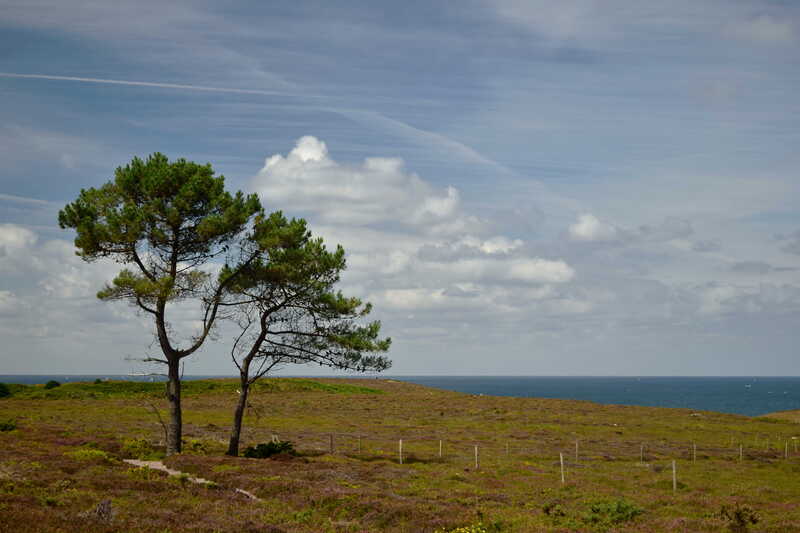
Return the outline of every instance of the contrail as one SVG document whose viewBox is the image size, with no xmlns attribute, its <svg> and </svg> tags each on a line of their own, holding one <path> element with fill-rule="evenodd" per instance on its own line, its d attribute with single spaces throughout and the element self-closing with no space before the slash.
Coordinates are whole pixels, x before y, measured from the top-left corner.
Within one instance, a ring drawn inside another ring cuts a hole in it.
<svg viewBox="0 0 800 533">
<path fill-rule="evenodd" d="M 25 197 L 0 193 L 0 201 L 3 201 L 15 203 L 29 204 L 46 206 L 51 204 L 52 202 L 35 198 Z"/>
<path fill-rule="evenodd" d="M 199 91 L 274 96 L 299 96 L 284 92 L 254 89 L 243 89 L 220 87 L 165 83 L 96 78 L 65 76 L 38 74 L 25 74 L 0 72 L 0 77 L 13 78 L 36 79 L 81 82 L 87 83 L 150 87 Z M 305 93 L 303 97 L 309 97 Z"/>
</svg>

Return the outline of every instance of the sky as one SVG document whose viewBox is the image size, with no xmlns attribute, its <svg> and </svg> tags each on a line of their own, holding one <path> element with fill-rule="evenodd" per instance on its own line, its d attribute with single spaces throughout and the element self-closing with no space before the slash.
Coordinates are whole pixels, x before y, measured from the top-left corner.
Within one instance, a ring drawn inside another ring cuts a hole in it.
<svg viewBox="0 0 800 533">
<path fill-rule="evenodd" d="M 122 266 L 115 263 L 85 263 L 74 255 L 73 234 L 57 227 L 57 212 L 83 189 L 112 180 L 115 167 L 155 152 L 212 165 L 230 189 L 258 193 L 267 209 L 307 219 L 312 232 L 346 248 L 349 264 L 339 288 L 372 303 L 385 334 L 392 337 L 392 375 L 800 375 L 800 3 L 790 1 L 680 0 L 666 2 L 566 0 L 269 2 L 0 0 L 0 373 L 120 373 L 149 371 L 136 360 L 154 352 L 152 323 L 123 303 L 101 303 L 94 295 Z M 221 323 L 214 340 L 185 364 L 188 374 L 233 374 L 229 353 L 233 329 Z M 176 335 L 189 338 L 197 326 L 197 308 L 183 307 L 172 316 Z M 325 369 L 289 366 L 284 373 L 313 375 Z"/>
</svg>

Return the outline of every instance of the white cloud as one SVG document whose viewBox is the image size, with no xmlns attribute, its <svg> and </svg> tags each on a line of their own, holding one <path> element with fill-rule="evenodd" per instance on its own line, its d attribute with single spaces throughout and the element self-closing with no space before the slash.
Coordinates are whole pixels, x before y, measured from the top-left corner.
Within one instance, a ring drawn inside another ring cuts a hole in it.
<svg viewBox="0 0 800 533">
<path fill-rule="evenodd" d="M 581 214 L 577 222 L 569 227 L 569 235 L 573 240 L 582 241 L 607 241 L 614 240 L 617 236 L 617 230 L 612 226 L 601 222 L 598 218 L 591 214 Z"/>
<path fill-rule="evenodd" d="M 253 186 L 261 195 L 267 205 L 288 205 L 297 210 L 314 215 L 315 219 L 325 223 L 353 225 L 368 225 L 383 222 L 423 228 L 428 232 L 454 233 L 482 226 L 478 219 L 461 215 L 459 193 L 454 187 L 437 190 L 414 174 L 405 170 L 401 158 L 368 157 L 360 164 L 344 164 L 330 159 L 325 143 L 311 136 L 305 136 L 298 140 L 295 146 L 287 156 L 274 155 L 266 159 L 264 166 L 253 181 Z"/>
<path fill-rule="evenodd" d="M 300 212 L 308 217 L 312 230 L 332 243 L 342 243 L 348 252 L 348 270 L 344 278 L 353 290 L 374 301 L 384 312 L 435 309 L 461 315 L 470 310 L 470 321 L 484 319 L 489 310 L 504 312 L 531 308 L 531 300 L 509 297 L 515 292 L 532 289 L 545 293 L 549 284 L 565 284 L 575 277 L 575 270 L 563 260 L 543 258 L 529 250 L 522 239 L 501 235 L 486 235 L 490 224 L 464 211 L 458 191 L 453 187 L 438 189 L 404 167 L 402 159 L 387 157 L 370 157 L 357 164 L 342 164 L 331 157 L 324 142 L 312 136 L 301 137 L 287 156 L 278 154 L 267 158 L 264 167 L 253 180 L 254 188 L 259 191 L 266 205 L 278 204 L 289 213 Z"/>
<path fill-rule="evenodd" d="M 0 290 L 0 315 L 10 315 L 18 313 L 24 304 L 24 302 L 17 297 L 13 292 L 5 290 Z"/>
<path fill-rule="evenodd" d="M 37 237 L 35 233 L 21 226 L 10 224 L 0 224 L 0 257 L 26 249 L 36 243 Z"/>
<path fill-rule="evenodd" d="M 800 309 L 800 287 L 785 284 L 781 285 L 766 283 L 755 285 L 735 285 L 712 282 L 698 288 L 699 301 L 698 314 L 713 315 L 736 313 L 780 313 L 790 312 L 797 313 Z"/>
<path fill-rule="evenodd" d="M 563 261 L 553 261 L 536 258 L 531 259 L 518 259 L 513 261 L 510 266 L 509 273 L 509 278 L 515 280 L 530 282 L 561 283 L 569 281 L 574 277 L 575 273 L 573 269 Z"/>
<path fill-rule="evenodd" d="M 520 247 L 524 244 L 522 240 L 518 239 L 511 240 L 503 236 L 495 236 L 486 240 L 482 240 L 473 236 L 464 236 L 457 244 L 477 249 L 484 253 L 492 255 L 497 254 L 507 254 Z"/>
</svg>

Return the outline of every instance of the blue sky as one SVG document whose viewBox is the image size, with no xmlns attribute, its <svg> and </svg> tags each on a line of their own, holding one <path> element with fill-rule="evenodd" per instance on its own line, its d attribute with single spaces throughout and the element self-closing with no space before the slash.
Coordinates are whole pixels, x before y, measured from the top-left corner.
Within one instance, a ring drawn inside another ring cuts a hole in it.
<svg viewBox="0 0 800 533">
<path fill-rule="evenodd" d="M 117 166 L 155 151 L 212 164 L 232 188 L 258 192 L 268 208 L 307 218 L 314 232 L 346 247 L 350 260 L 341 288 L 371 301 L 392 338 L 395 374 L 800 375 L 797 326 L 800 315 L 800 99 L 800 4 L 789 2 L 682 0 L 665 3 L 625 1 L 305 2 L 71 2 L 0 0 L 0 159 L 0 328 L 4 341 L 0 364 L 3 373 L 141 371 L 132 360 L 151 350 L 151 325 L 127 306 L 100 303 L 92 296 L 119 266 L 81 263 L 73 254 L 70 234 L 57 228 L 56 212 L 83 188 L 103 184 Z M 221 327 L 218 340 L 189 362 L 190 373 L 228 373 L 229 328 Z M 173 319 L 177 330 L 191 336 L 195 310 L 180 308 Z"/>
</svg>

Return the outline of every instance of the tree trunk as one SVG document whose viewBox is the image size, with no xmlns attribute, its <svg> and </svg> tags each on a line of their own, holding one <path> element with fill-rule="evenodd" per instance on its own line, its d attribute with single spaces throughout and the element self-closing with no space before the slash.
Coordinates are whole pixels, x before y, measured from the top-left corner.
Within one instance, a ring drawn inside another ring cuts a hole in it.
<svg viewBox="0 0 800 533">
<path fill-rule="evenodd" d="M 169 381 L 167 387 L 167 398 L 169 402 L 169 422 L 167 428 L 167 437 L 166 449 L 167 456 L 181 452 L 182 438 L 181 388 L 180 373 L 179 369 L 180 365 L 179 360 L 169 361 Z"/>
<path fill-rule="evenodd" d="M 226 453 L 231 456 L 239 456 L 239 444 L 244 411 L 246 410 L 249 385 L 245 380 L 243 380 L 241 391 L 234 415 L 233 425 L 231 429 L 231 433 L 229 443 L 229 447 Z"/>
</svg>

